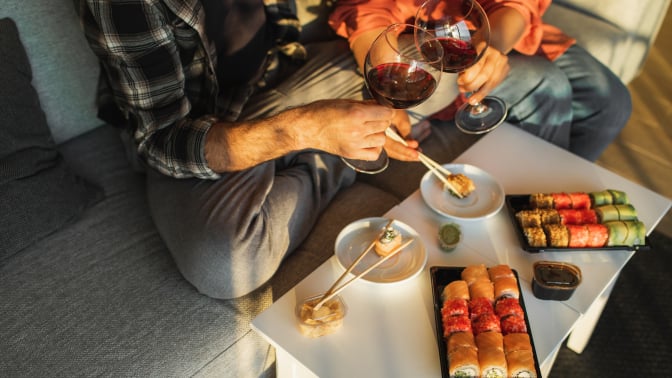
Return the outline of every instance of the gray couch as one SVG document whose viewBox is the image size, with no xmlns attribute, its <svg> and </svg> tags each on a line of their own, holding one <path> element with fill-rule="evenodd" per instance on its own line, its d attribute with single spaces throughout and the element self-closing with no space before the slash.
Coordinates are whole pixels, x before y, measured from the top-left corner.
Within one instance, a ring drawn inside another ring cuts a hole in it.
<svg viewBox="0 0 672 378">
<path fill-rule="evenodd" d="M 80 31 L 71 0 L 2 0 L 0 18 L 10 17 L 15 21 L 32 68 L 32 81 L 48 124 L 70 184 L 52 180 L 38 185 L 47 195 L 34 188 L 13 193 L 18 200 L 0 209 L 3 239 L 18 245 L 13 252 L 0 245 L 0 376 L 15 377 L 72 376 L 236 376 L 274 376 L 274 350 L 249 328 L 251 319 L 333 254 L 334 239 L 341 228 L 357 218 L 381 215 L 416 189 L 424 170 L 420 164 L 397 164 L 379 176 L 363 177 L 337 197 L 308 238 L 264 287 L 245 297 L 224 302 L 200 295 L 178 272 L 148 213 L 143 174 L 135 173 L 128 164 L 117 131 L 97 120 L 94 100 L 99 68 Z M 610 1 L 608 6 L 593 1 L 563 0 L 555 3 L 546 16 L 550 22 L 564 28 L 627 82 L 638 73 L 670 0 Z M 326 5 L 318 0 L 298 0 L 297 11 L 304 26 L 303 40 L 310 42 L 334 36 L 324 24 Z M 424 151 L 441 161 L 450 161 L 477 138 L 460 136 L 460 144 L 446 142 L 456 136 L 454 129 L 436 123 L 434 136 L 423 144 Z M 40 204 L 28 219 L 6 219 L 11 213 L 30 204 Z M 29 234 L 7 231 L 18 224 L 25 229 L 47 227 Z M 69 216 L 52 217 L 57 205 L 67 207 Z M 8 81 L 0 69 L 0 86 Z M 25 200 L 33 192 L 40 196 Z"/>
</svg>

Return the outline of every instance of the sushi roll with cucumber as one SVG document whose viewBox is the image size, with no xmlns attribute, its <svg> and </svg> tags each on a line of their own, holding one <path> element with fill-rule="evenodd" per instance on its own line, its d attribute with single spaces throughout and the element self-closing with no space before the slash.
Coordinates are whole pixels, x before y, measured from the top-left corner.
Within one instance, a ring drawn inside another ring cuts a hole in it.
<svg viewBox="0 0 672 378">
<path fill-rule="evenodd" d="M 632 204 L 613 204 L 611 205 L 605 205 L 597 207 L 595 209 L 600 223 L 605 223 L 605 222 L 621 220 L 622 221 L 633 220 L 637 220 L 637 212 Z"/>
<path fill-rule="evenodd" d="M 608 229 L 608 234 L 607 246 L 626 246 L 641 245 L 645 244 L 646 233 L 646 229 L 642 221 L 610 221 L 605 223 L 605 225 Z"/>
</svg>

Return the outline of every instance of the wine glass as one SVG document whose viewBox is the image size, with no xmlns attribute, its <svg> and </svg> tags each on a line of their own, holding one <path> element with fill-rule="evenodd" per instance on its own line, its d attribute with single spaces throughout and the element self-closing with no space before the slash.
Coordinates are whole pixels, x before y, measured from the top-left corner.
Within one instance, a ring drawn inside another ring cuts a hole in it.
<svg viewBox="0 0 672 378">
<path fill-rule="evenodd" d="M 444 50 L 443 71 L 450 73 L 460 73 L 480 60 L 490 43 L 490 28 L 486 13 L 480 5 L 474 0 L 427 0 L 418 9 L 415 20 L 415 25 L 419 28 L 430 32 L 436 40 L 440 41 Z M 507 113 L 507 108 L 503 101 L 496 97 L 488 96 L 476 105 L 466 103 L 459 108 L 455 116 L 455 124 L 461 131 L 471 134 L 481 134 L 491 131 L 504 121 Z"/>
<path fill-rule="evenodd" d="M 367 87 L 371 95 L 379 104 L 397 109 L 405 109 L 413 107 L 427 100 L 434 92 L 438 85 L 442 71 L 443 50 L 440 44 L 426 31 L 419 30 L 413 25 L 396 23 L 387 27 L 373 42 L 367 54 L 364 64 L 364 76 Z M 374 161 L 355 160 L 342 158 L 348 165 L 359 172 L 375 174 L 381 172 L 388 166 L 389 159 L 384 149 L 378 159 Z M 415 39 L 421 35 L 423 39 Z"/>
</svg>

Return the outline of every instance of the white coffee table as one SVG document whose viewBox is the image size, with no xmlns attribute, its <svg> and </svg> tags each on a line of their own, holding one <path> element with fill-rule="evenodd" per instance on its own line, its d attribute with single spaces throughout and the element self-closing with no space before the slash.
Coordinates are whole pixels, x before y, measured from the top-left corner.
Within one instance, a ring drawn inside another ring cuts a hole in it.
<svg viewBox="0 0 672 378">
<path fill-rule="evenodd" d="M 400 220 L 414 228 L 422 238 L 428 253 L 428 262 L 424 271 L 416 278 L 399 284 L 381 285 L 359 280 L 345 290 L 342 295 L 349 309 L 343 328 L 334 334 L 315 339 L 303 337 L 297 328 L 294 310 L 296 302 L 310 295 L 325 291 L 343 270 L 332 257 L 251 322 L 253 329 L 262 335 L 276 348 L 277 377 L 441 377 L 441 371 L 437 346 L 429 270 L 431 266 L 464 266 L 476 263 L 491 265 L 507 263 L 518 272 L 536 351 L 543 375 L 547 375 L 564 340 L 569 336 L 568 344 L 580 353 L 589 338 L 620 270 L 632 256 L 633 252 L 607 252 L 529 253 L 522 250 L 506 208 L 490 218 L 480 221 L 459 221 L 465 238 L 455 251 L 447 254 L 439 250 L 435 237 L 439 225 L 448 221 L 425 205 L 420 192 L 416 192 L 383 216 Z M 672 204 L 670 200 L 509 125 L 505 124 L 483 138 L 459 157 L 455 162 L 474 165 L 493 175 L 508 194 L 558 191 L 560 187 L 575 191 L 590 191 L 612 188 L 626 191 L 650 233 Z M 582 269 L 583 281 L 570 300 L 563 302 L 538 300 L 531 292 L 532 262 L 541 260 L 570 261 Z M 524 146 L 524 148 L 505 148 L 505 146 Z"/>
</svg>

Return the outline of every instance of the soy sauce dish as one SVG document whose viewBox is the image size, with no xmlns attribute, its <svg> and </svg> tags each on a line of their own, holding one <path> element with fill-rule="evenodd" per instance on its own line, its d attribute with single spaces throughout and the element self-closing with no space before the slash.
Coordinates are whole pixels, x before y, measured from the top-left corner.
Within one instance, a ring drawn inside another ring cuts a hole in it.
<svg viewBox="0 0 672 378">
<path fill-rule="evenodd" d="M 532 287 L 533 293 L 538 299 L 563 301 L 569 299 L 580 284 L 582 279 L 581 271 L 579 267 L 573 264 L 561 262 L 545 261 L 539 261 L 534 263 L 534 276 L 532 282 Z"/>
</svg>

